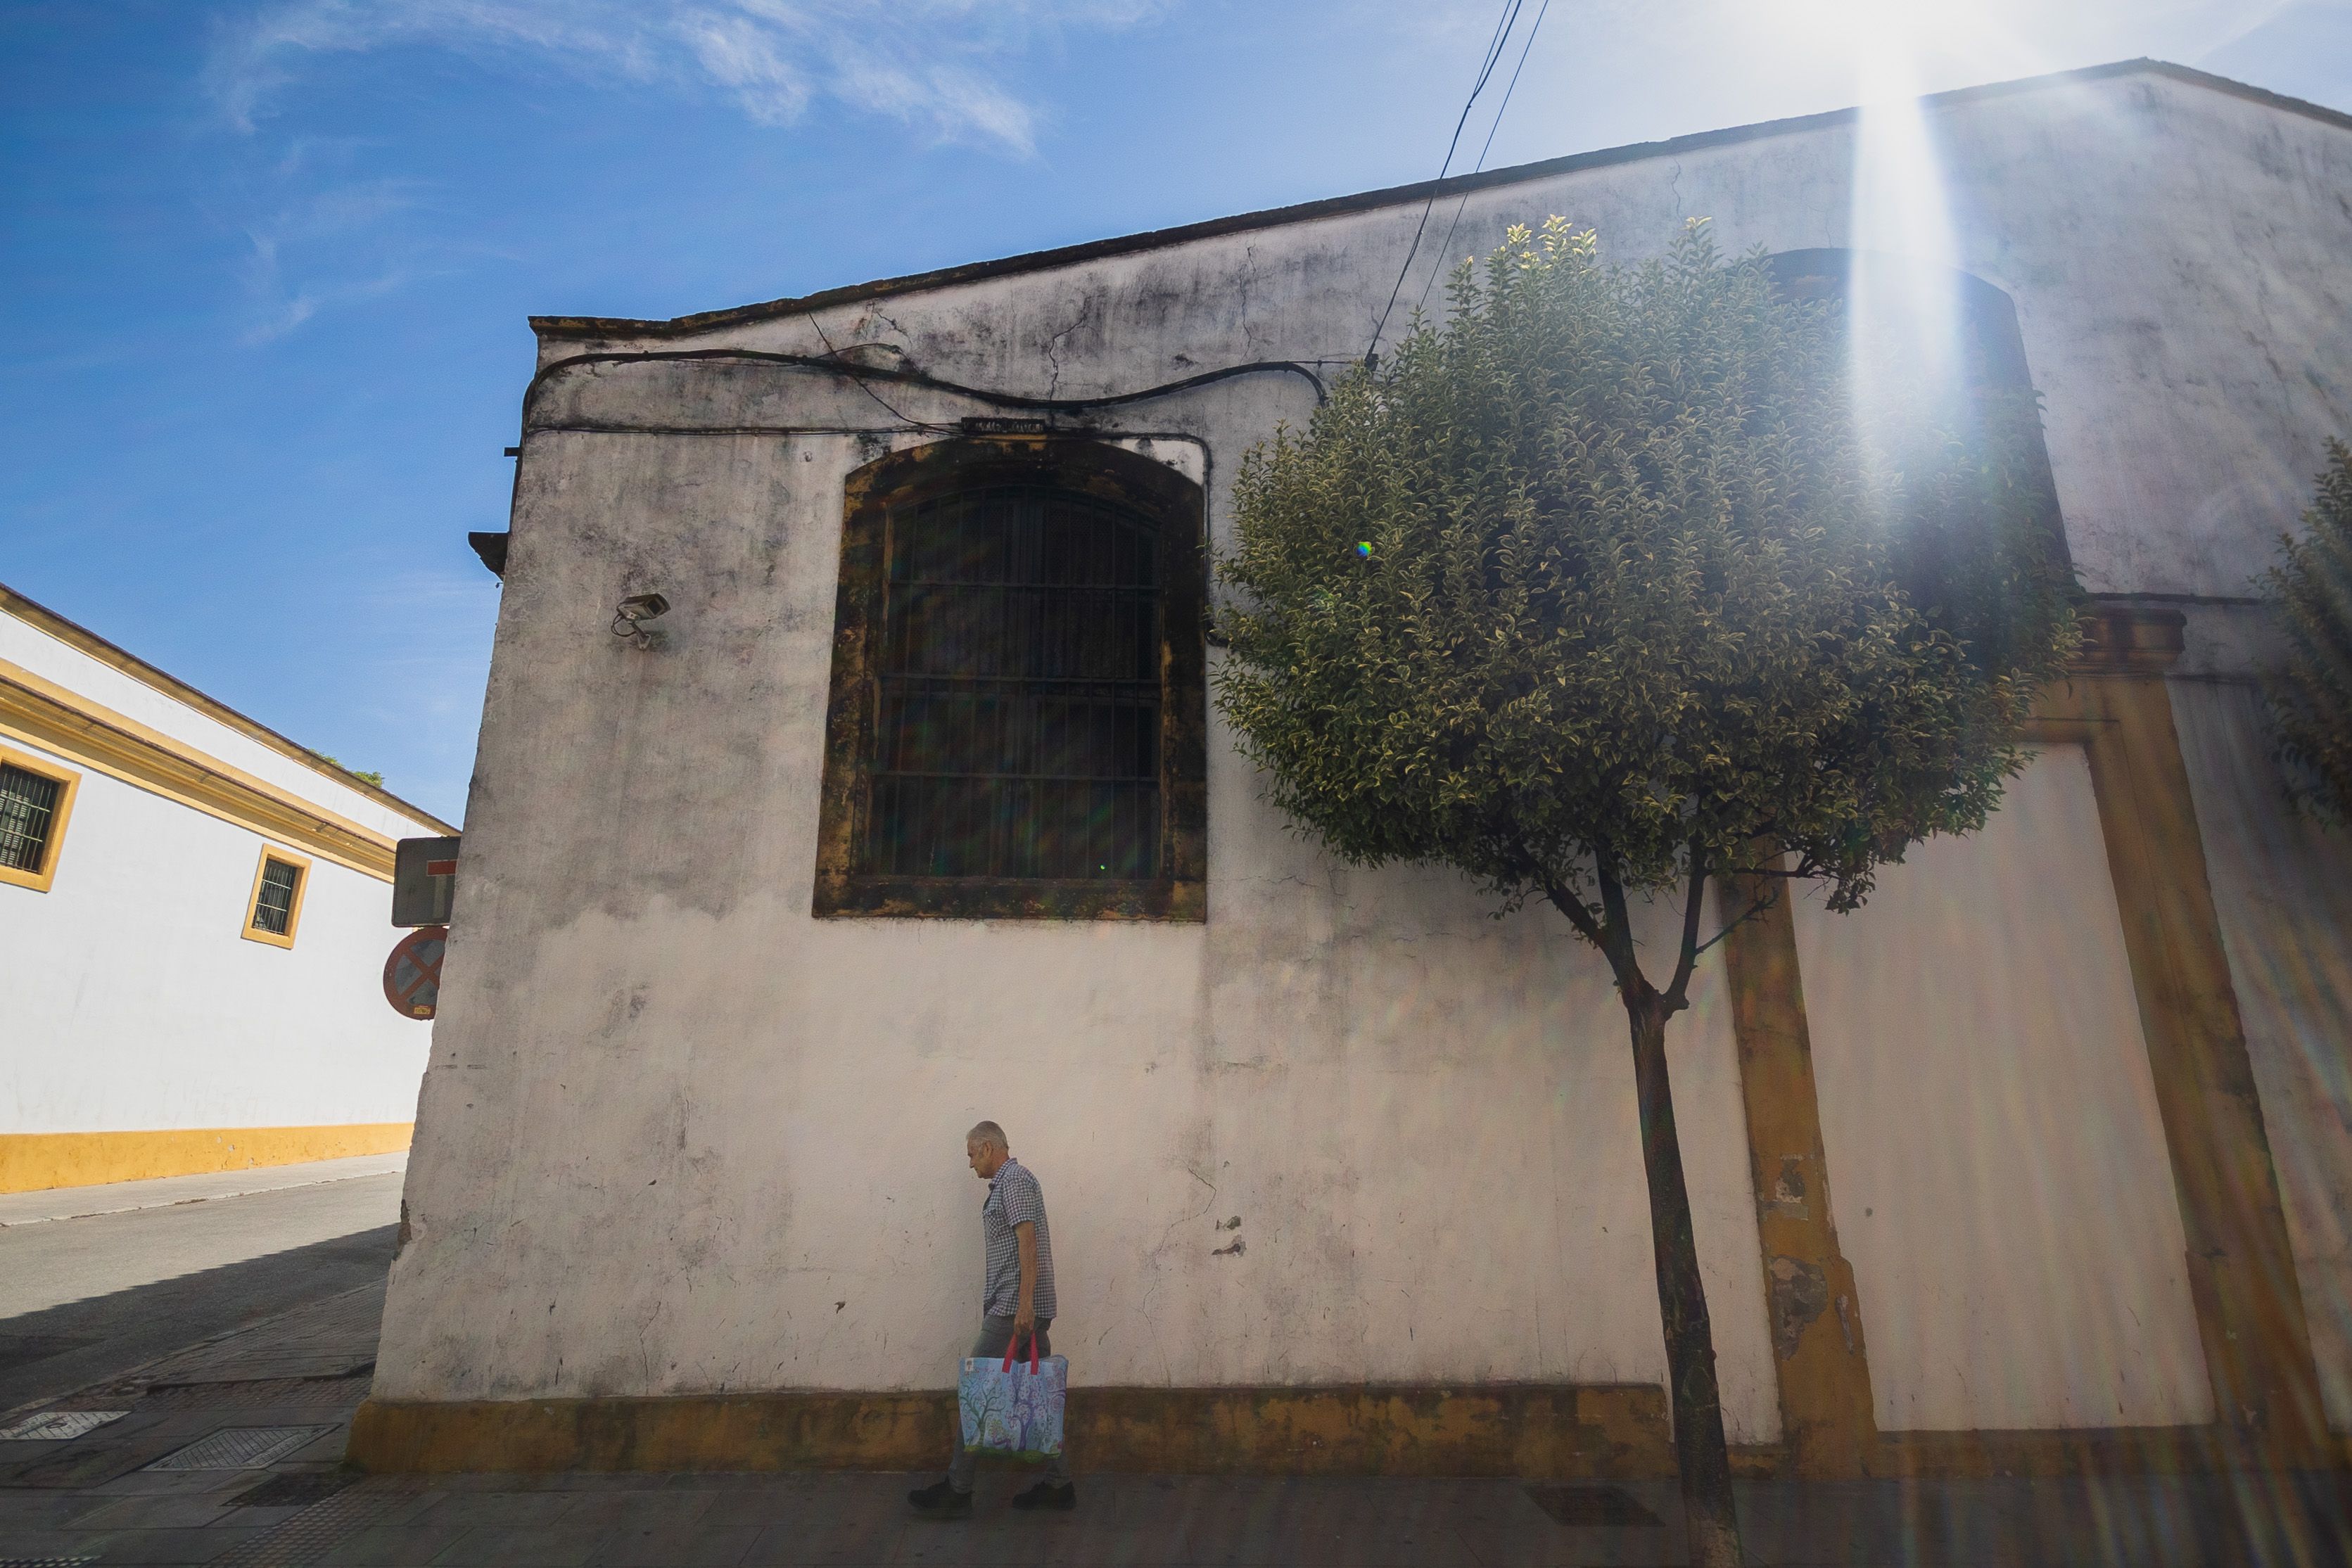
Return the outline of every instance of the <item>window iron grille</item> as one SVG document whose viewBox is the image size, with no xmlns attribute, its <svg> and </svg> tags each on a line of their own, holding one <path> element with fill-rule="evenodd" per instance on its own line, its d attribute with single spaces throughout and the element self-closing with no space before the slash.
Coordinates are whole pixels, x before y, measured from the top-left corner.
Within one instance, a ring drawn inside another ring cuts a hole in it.
<svg viewBox="0 0 2352 1568">
<path fill-rule="evenodd" d="M 996 485 L 928 500 L 893 511 L 889 524 L 866 871 L 887 875 L 1045 879 L 1150 879 L 1160 873 L 1162 609 L 1155 526 L 1129 509 L 1046 486 Z"/>
<path fill-rule="evenodd" d="M 60 788 L 58 781 L 13 765 L 0 764 L 0 867 L 39 874 L 45 867 Z"/>
<path fill-rule="evenodd" d="M 266 862 L 256 900 L 252 922 L 253 928 L 275 936 L 289 935 L 300 868 L 289 863 L 272 859 Z"/>
</svg>

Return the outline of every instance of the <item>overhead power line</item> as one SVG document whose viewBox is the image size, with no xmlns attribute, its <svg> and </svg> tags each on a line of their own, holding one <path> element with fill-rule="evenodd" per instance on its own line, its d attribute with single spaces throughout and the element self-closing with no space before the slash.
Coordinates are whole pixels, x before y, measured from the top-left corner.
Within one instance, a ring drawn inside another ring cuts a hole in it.
<svg viewBox="0 0 2352 1568">
<path fill-rule="evenodd" d="M 1504 0 L 1501 15 L 1454 129 L 1403 264 L 1366 352 L 1367 361 L 1373 358 L 1417 251 L 1438 194 L 1437 186 L 1445 179 L 1473 107 L 1488 84 L 1523 8 L 1524 0 Z"/>
<path fill-rule="evenodd" d="M 1542 0 L 1537 16 L 1523 44 L 1519 57 L 1490 126 L 1477 161 L 1471 172 L 1475 173 L 1483 169 L 1528 57 L 1549 8 L 1549 0 Z M 1437 261 L 1417 303 L 1416 308 L 1424 308 L 1433 283 L 1444 271 L 1454 235 L 1466 207 L 1469 193 L 1465 191 L 1443 242 L 1437 249 Z"/>
</svg>

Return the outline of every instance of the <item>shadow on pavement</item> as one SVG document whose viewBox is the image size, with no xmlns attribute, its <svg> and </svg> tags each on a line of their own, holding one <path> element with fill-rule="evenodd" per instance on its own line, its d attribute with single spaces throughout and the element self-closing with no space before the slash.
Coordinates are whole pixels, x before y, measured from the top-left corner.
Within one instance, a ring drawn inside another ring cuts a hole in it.
<svg viewBox="0 0 2352 1568">
<path fill-rule="evenodd" d="M 180 1350 L 301 1306 L 382 1280 L 393 1258 L 396 1226 L 386 1226 L 0 1320 L 0 1412 L 85 1388 Z"/>
</svg>

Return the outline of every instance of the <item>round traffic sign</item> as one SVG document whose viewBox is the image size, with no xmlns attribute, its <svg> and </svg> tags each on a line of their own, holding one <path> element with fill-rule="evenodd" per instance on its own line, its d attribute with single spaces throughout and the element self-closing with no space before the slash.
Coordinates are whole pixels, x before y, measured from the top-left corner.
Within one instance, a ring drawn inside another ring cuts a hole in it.
<svg viewBox="0 0 2352 1568">
<path fill-rule="evenodd" d="M 394 946 L 383 969 L 383 992 L 391 1007 L 404 1018 L 428 1020 L 436 1016 L 440 971 L 448 932 L 446 926 L 425 926 L 410 931 Z"/>
</svg>

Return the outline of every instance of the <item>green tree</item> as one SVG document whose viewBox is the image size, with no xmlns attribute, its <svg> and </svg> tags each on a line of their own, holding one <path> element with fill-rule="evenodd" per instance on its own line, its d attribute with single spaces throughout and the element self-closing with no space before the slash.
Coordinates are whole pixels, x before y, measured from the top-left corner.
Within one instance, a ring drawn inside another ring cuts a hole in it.
<svg viewBox="0 0 2352 1568">
<path fill-rule="evenodd" d="M 312 755 L 332 766 L 346 772 L 352 777 L 380 789 L 383 784 L 383 775 L 379 771 L 349 768 L 332 755 L 313 750 Z"/>
<path fill-rule="evenodd" d="M 2297 803 L 2325 821 L 2340 826 L 2352 812 L 2352 449 L 2339 440 L 2328 441 L 2327 465 L 2317 478 L 2315 504 L 2302 515 L 2302 534 L 2281 536 L 2282 563 L 2266 574 L 2263 586 L 2287 640 L 2284 655 L 2264 676 L 2263 690 L 2272 722 L 2273 745 Z"/>
<path fill-rule="evenodd" d="M 2032 397 L 1981 401 L 1967 426 L 1873 442 L 1854 427 L 1841 319 L 1828 306 L 1782 298 L 1760 257 L 1727 264 L 1695 224 L 1664 257 L 1628 268 L 1601 264 L 1594 237 L 1556 219 L 1456 274 L 1444 325 L 1418 321 L 1388 366 L 1351 371 L 1301 436 L 1285 429 L 1250 455 L 1238 476 L 1235 548 L 1217 567 L 1229 593 L 1216 701 L 1282 809 L 1350 862 L 1445 862 L 1489 889 L 1503 914 L 1541 898 L 1609 962 L 1629 1021 L 1677 1454 L 1696 1563 L 1735 1563 L 1738 1547 L 1711 1336 L 1676 1134 L 1664 1042 L 1706 946 L 1702 897 L 1710 877 L 1736 872 L 1822 879 L 1837 911 L 1861 904 L 1880 865 L 1925 835 L 1979 828 L 2023 760 L 2019 730 L 2035 692 L 2078 643 L 2072 575 L 2048 526 Z M 1636 904 L 1651 895 L 1675 901 L 1680 941 L 1648 969 L 1633 936 Z"/>
</svg>

